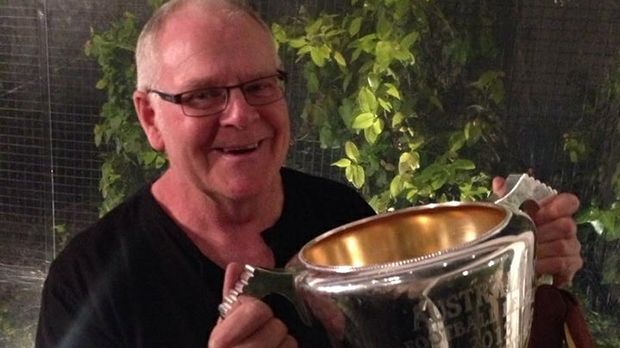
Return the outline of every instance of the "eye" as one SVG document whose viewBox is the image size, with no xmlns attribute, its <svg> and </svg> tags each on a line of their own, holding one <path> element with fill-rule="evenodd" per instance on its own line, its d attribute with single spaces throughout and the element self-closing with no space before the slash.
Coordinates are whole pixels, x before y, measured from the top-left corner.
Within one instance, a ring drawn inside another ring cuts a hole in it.
<svg viewBox="0 0 620 348">
<path fill-rule="evenodd" d="M 207 105 L 207 106 L 224 101 L 226 98 L 226 90 L 221 88 L 207 88 L 204 89 L 188 92 L 183 95 L 181 100 L 183 104 L 194 107 L 199 107 Z"/>
<path fill-rule="evenodd" d="M 259 80 L 248 83 L 244 87 L 244 92 L 253 96 L 258 97 L 269 97 L 273 95 L 277 92 L 278 87 L 278 83 L 276 78 L 267 78 Z"/>
</svg>

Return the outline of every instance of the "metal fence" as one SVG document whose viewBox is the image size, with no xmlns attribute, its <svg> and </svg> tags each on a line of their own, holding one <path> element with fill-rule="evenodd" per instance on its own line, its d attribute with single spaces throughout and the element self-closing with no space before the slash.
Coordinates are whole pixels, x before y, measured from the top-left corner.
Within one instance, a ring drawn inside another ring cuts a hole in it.
<svg viewBox="0 0 620 348">
<path fill-rule="evenodd" d="M 38 309 L 38 296 L 46 268 L 56 253 L 56 230 L 79 230 L 95 221 L 98 215 L 100 164 L 99 153 L 93 142 L 93 128 L 105 96 L 94 88 L 99 75 L 97 65 L 82 53 L 92 29 L 101 31 L 128 10 L 143 19 L 150 11 L 145 1 L 43 0 L 0 0 L 0 323 L 14 327 L 14 333 L 0 339 L 0 346 L 19 346 L 25 344 L 18 337 L 32 332 Z M 572 172 L 556 172 L 561 167 L 562 134 L 580 120 L 582 102 L 579 98 L 584 84 L 597 84 L 620 48 L 620 4 L 613 0 L 527 0 L 504 6 L 508 39 L 513 47 L 507 58 L 510 103 L 507 121 L 515 154 L 527 168 L 535 168 L 542 178 L 564 177 L 579 174 Z M 293 147 L 289 157 L 289 165 L 309 172 L 340 179 L 340 174 L 329 166 L 340 153 L 320 149 L 315 139 L 303 139 Z M 300 4 L 337 11 L 342 10 L 348 1 L 292 1 L 262 0 L 255 3 L 269 21 L 294 14 Z M 290 95 L 291 115 L 298 114 L 303 95 Z M 303 83 L 299 77 L 293 77 L 293 89 Z M 286 65 L 295 65 L 291 58 Z"/>
</svg>

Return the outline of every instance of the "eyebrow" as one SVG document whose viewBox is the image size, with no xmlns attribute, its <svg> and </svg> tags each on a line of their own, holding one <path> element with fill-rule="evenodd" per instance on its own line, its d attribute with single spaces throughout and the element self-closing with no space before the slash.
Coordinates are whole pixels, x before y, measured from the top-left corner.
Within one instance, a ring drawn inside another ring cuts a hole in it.
<svg viewBox="0 0 620 348">
<path fill-rule="evenodd" d="M 218 83 L 216 82 L 217 80 L 210 78 L 193 78 L 188 81 L 182 84 L 182 86 L 181 90 L 186 91 L 187 91 L 204 88 L 216 87 L 220 87 L 224 84 Z"/>
<path fill-rule="evenodd" d="M 251 77 L 241 80 L 236 83 L 227 84 L 221 83 L 216 79 L 210 78 L 193 78 L 189 80 L 182 85 L 184 91 L 189 91 L 198 89 L 207 88 L 226 87 L 231 85 L 235 85 L 239 83 L 244 83 L 270 75 L 270 72 L 263 72 L 259 73 L 250 75 Z M 275 70 L 279 71 L 280 69 Z"/>
</svg>

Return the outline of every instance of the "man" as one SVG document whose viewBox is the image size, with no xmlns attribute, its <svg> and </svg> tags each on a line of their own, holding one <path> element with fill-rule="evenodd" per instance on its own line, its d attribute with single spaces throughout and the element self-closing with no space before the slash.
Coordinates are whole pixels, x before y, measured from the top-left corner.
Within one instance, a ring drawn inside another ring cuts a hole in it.
<svg viewBox="0 0 620 348">
<path fill-rule="evenodd" d="M 227 284 L 231 283 L 243 263 L 266 267 L 281 267 L 310 239 L 332 228 L 373 214 L 372 210 L 354 191 L 343 185 L 283 168 L 290 137 L 289 118 L 283 92 L 283 71 L 269 30 L 254 12 L 240 1 L 224 0 L 173 0 L 163 6 L 146 25 L 139 39 L 136 53 L 138 85 L 133 97 L 137 114 L 151 147 L 168 155 L 169 167 L 163 175 L 113 211 L 91 228 L 75 237 L 52 264 L 44 289 L 36 346 L 89 347 L 205 347 L 263 347 L 326 346 L 323 338 L 291 321 L 282 322 L 265 303 L 243 296 L 231 310 L 226 320 L 218 321 L 217 305 L 222 301 L 224 270 L 228 265 Z M 536 217 L 542 233 L 537 271 L 554 274 L 559 282 L 568 282 L 581 265 L 574 221 L 569 217 L 577 210 L 578 201 L 573 195 L 559 195 L 542 209 Z"/>
</svg>

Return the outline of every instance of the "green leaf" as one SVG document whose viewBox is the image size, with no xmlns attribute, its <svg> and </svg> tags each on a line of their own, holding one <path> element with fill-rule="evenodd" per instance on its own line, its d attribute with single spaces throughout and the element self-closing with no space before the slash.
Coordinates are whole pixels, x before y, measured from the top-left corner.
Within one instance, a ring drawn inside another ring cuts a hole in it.
<svg viewBox="0 0 620 348">
<path fill-rule="evenodd" d="M 306 39 L 304 38 L 300 38 L 296 39 L 293 39 L 288 41 L 288 45 L 294 48 L 298 49 L 308 45 L 308 43 Z"/>
<path fill-rule="evenodd" d="M 388 68 L 392 61 L 394 56 L 394 49 L 391 42 L 383 41 L 379 41 L 376 46 L 375 52 L 376 58 L 376 65 L 380 72 Z"/>
<path fill-rule="evenodd" d="M 385 15 L 380 15 L 377 24 L 376 28 L 377 36 L 382 39 L 387 39 L 390 35 L 393 29 L 394 25 Z"/>
<path fill-rule="evenodd" d="M 354 142 L 348 141 L 346 142 L 345 143 L 345 153 L 348 158 L 357 163 L 359 160 L 359 155 L 360 155 L 359 151 L 357 147 Z"/>
<path fill-rule="evenodd" d="M 355 187 L 359 189 L 360 188 L 364 185 L 365 181 L 365 171 L 363 167 L 362 166 L 353 164 L 349 167 L 346 168 L 346 170 L 351 170 L 350 176 L 350 180 L 349 180 L 354 186 Z"/>
<path fill-rule="evenodd" d="M 355 129 L 364 129 L 368 128 L 372 126 L 376 117 L 375 114 L 368 112 L 364 113 L 362 113 L 356 116 L 353 121 L 352 128 Z"/>
<path fill-rule="evenodd" d="M 377 90 L 380 84 L 380 81 L 376 74 L 369 74 L 367 78 L 368 84 L 368 85 L 373 91 Z"/>
<path fill-rule="evenodd" d="M 354 75 L 350 73 L 346 73 L 345 77 L 344 77 L 342 86 L 342 90 L 345 91 L 347 90 L 352 80 L 353 76 Z"/>
<path fill-rule="evenodd" d="M 435 171 L 432 176 L 431 183 L 431 187 L 433 191 L 436 191 L 444 186 L 448 180 L 449 176 L 448 172 L 442 169 Z"/>
<path fill-rule="evenodd" d="M 384 84 L 387 88 L 386 92 L 387 94 L 392 96 L 399 100 L 401 100 L 401 97 L 400 92 L 397 87 L 393 84 L 389 83 Z"/>
<path fill-rule="evenodd" d="M 325 62 L 329 56 L 329 47 L 325 46 L 320 46 L 322 47 L 313 47 L 310 51 L 310 56 L 315 65 L 319 67 L 323 67 L 325 66 Z"/>
<path fill-rule="evenodd" d="M 403 113 L 399 111 L 394 114 L 392 118 L 392 122 L 391 126 L 392 128 L 396 128 L 401 125 L 404 119 L 404 115 Z"/>
<path fill-rule="evenodd" d="M 338 64 L 339 65 L 343 67 L 346 67 L 347 64 L 345 59 L 341 53 L 337 51 L 334 51 L 334 58 Z"/>
<path fill-rule="evenodd" d="M 272 33 L 274 38 L 278 43 L 282 43 L 286 42 L 287 38 L 286 32 L 285 31 L 283 27 L 277 23 L 272 23 L 271 28 Z"/>
<path fill-rule="evenodd" d="M 458 159 L 452 163 L 452 167 L 457 170 L 472 170 L 476 168 L 475 164 L 472 161 L 464 159 Z"/>
<path fill-rule="evenodd" d="M 164 167 L 167 163 L 168 162 L 166 156 L 163 154 L 158 154 L 158 156 L 156 159 L 155 164 L 155 168 L 159 169 Z"/>
<path fill-rule="evenodd" d="M 356 35 L 360 30 L 362 22 L 362 18 L 360 17 L 355 17 L 351 22 L 349 26 L 349 35 L 352 37 Z"/>
<path fill-rule="evenodd" d="M 364 52 L 368 53 L 372 53 L 374 50 L 376 45 L 376 41 L 377 37 L 376 34 L 369 34 L 355 41 L 355 45 L 353 46 L 361 48 Z"/>
<path fill-rule="evenodd" d="M 418 152 L 406 152 L 401 154 L 400 159 L 399 157 L 398 171 L 400 175 L 404 175 L 413 172 L 419 168 L 420 164 L 420 158 Z"/>
<path fill-rule="evenodd" d="M 464 132 L 456 132 L 450 137 L 449 142 L 449 151 L 452 152 L 456 152 L 460 150 L 465 144 L 466 140 Z"/>
<path fill-rule="evenodd" d="M 99 147 L 101 145 L 103 137 L 104 132 L 103 127 L 101 124 L 96 124 L 94 130 L 95 139 L 95 143 L 96 147 Z"/>
<path fill-rule="evenodd" d="M 475 120 L 474 121 L 468 122 L 465 127 L 464 132 L 465 141 L 466 139 L 470 145 L 478 141 L 482 135 L 482 130 L 480 122 L 479 122 Z"/>
<path fill-rule="evenodd" d="M 382 109 L 389 112 L 390 111 L 392 110 L 392 104 L 389 102 L 381 98 L 378 98 L 378 102 Z"/>
<path fill-rule="evenodd" d="M 372 128 L 377 135 L 381 134 L 383 131 L 385 124 L 385 122 L 380 118 L 376 118 L 372 125 Z"/>
<path fill-rule="evenodd" d="M 318 34 L 323 24 L 323 19 L 324 18 L 320 17 L 319 18 L 315 20 L 316 21 L 310 23 L 306 26 L 305 31 L 308 35 L 314 35 Z"/>
<path fill-rule="evenodd" d="M 371 145 L 376 143 L 379 133 L 378 134 L 375 128 L 376 127 L 371 126 L 371 127 L 366 128 L 363 130 L 366 141 Z"/>
<path fill-rule="evenodd" d="M 410 50 L 411 46 L 417 41 L 420 36 L 420 34 L 419 33 L 414 31 L 402 38 L 400 42 L 402 49 L 406 50 Z"/>
<path fill-rule="evenodd" d="M 326 126 L 324 126 L 319 129 L 319 137 L 321 145 L 321 148 L 325 149 L 328 148 L 332 147 L 335 141 L 333 132 L 331 128 Z"/>
<path fill-rule="evenodd" d="M 304 71 L 304 75 L 306 79 L 307 83 L 308 92 L 313 93 L 315 93 L 319 91 L 319 85 L 320 83 L 316 73 L 313 70 L 307 69 Z"/>
<path fill-rule="evenodd" d="M 345 168 L 351 165 L 352 163 L 350 159 L 346 158 L 343 158 L 335 162 L 330 165 L 342 168 Z"/>
<path fill-rule="evenodd" d="M 341 101 L 341 105 L 338 108 L 338 112 L 343 122 L 348 128 L 352 128 L 353 118 L 353 102 L 352 102 L 347 98 L 346 98 Z"/>
<path fill-rule="evenodd" d="M 371 90 L 366 87 L 360 89 L 358 96 L 358 100 L 359 106 L 362 111 L 366 113 L 370 113 L 374 114 L 377 110 L 377 102 L 376 98 L 374 94 Z"/>
<path fill-rule="evenodd" d="M 156 159 L 157 159 L 158 155 L 155 151 L 150 151 L 146 153 L 145 153 L 143 157 L 143 162 L 145 165 L 149 165 L 155 163 Z"/>
<path fill-rule="evenodd" d="M 103 78 L 97 82 L 95 87 L 98 89 L 102 90 L 108 87 L 108 83 L 107 79 Z"/>
<path fill-rule="evenodd" d="M 430 103 L 435 106 L 438 110 L 443 111 L 444 111 L 443 105 L 437 96 L 433 95 L 432 94 L 429 98 Z"/>
<path fill-rule="evenodd" d="M 496 105 L 500 105 L 503 101 L 504 100 L 505 92 L 503 81 L 499 80 L 498 80 L 491 86 L 490 91 L 490 98 L 494 101 Z"/>
<path fill-rule="evenodd" d="M 396 175 L 392 180 L 390 183 L 390 192 L 391 196 L 395 198 L 401 193 L 404 188 L 404 183 L 401 175 Z"/>
</svg>

